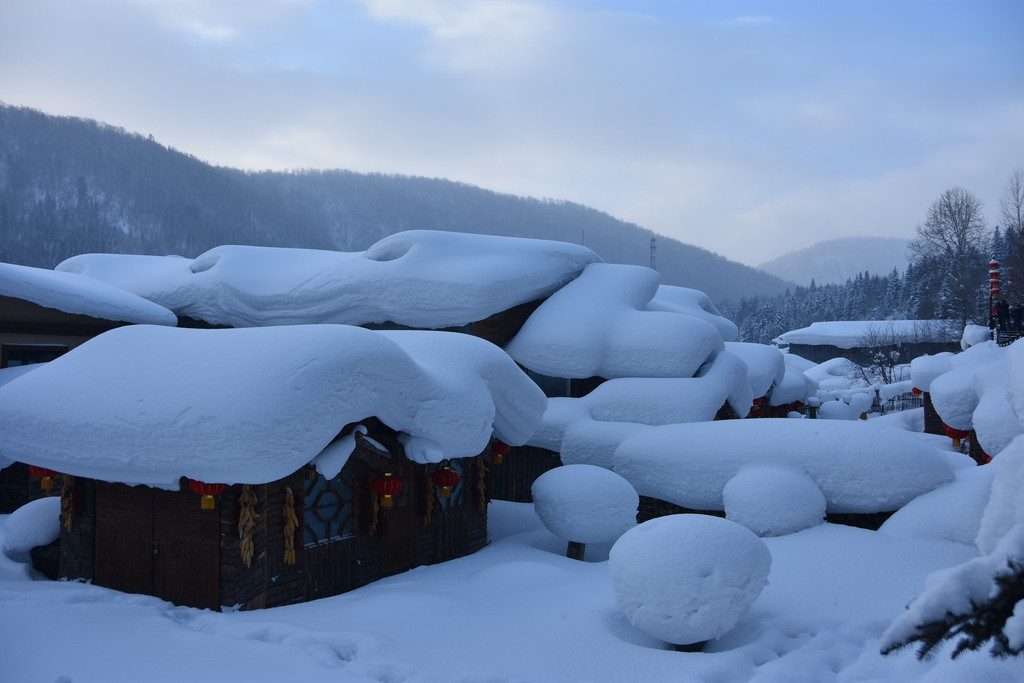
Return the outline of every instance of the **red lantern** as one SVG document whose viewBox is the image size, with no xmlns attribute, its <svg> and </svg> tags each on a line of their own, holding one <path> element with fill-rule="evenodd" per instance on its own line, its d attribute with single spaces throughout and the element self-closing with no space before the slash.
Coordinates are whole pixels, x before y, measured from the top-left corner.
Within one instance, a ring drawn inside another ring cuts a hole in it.
<svg viewBox="0 0 1024 683">
<path fill-rule="evenodd" d="M 990 291 L 993 296 L 997 296 L 999 295 L 1001 290 L 998 288 L 992 288 Z"/>
<path fill-rule="evenodd" d="M 48 490 L 52 489 L 54 485 L 53 478 L 59 474 L 58 472 L 48 469 L 32 465 L 30 465 L 29 470 L 32 475 L 40 478 L 40 488 L 43 490 Z"/>
<path fill-rule="evenodd" d="M 914 396 L 920 396 L 923 392 L 916 386 L 912 388 L 912 392 Z"/>
<path fill-rule="evenodd" d="M 210 510 L 215 509 L 215 496 L 220 495 L 227 488 L 227 484 L 208 483 L 193 479 L 189 479 L 189 485 L 191 490 L 195 493 L 201 496 L 201 509 L 206 510 Z"/>
<path fill-rule="evenodd" d="M 503 456 L 508 454 L 512 448 L 508 445 L 498 440 L 494 440 L 491 447 L 491 451 L 493 456 L 493 462 L 496 464 L 502 464 L 503 460 Z"/>
<path fill-rule="evenodd" d="M 990 279 L 990 287 L 997 288 L 1000 286 L 1000 280 L 998 279 Z"/>
<path fill-rule="evenodd" d="M 443 498 L 450 498 L 452 488 L 458 485 L 461 476 L 457 472 L 447 465 L 443 467 L 435 471 L 432 476 L 432 481 L 434 485 L 439 487 L 440 491 L 439 495 Z"/>
<path fill-rule="evenodd" d="M 995 260 L 991 260 L 993 261 L 990 261 L 989 266 L 991 270 L 995 270 L 999 268 L 1000 266 L 999 262 Z"/>
<path fill-rule="evenodd" d="M 961 444 L 961 440 L 967 438 L 970 433 L 968 430 L 962 430 L 953 428 L 943 422 L 943 425 L 946 435 L 953 440 L 953 446 L 959 448 Z"/>
<path fill-rule="evenodd" d="M 393 496 L 397 495 L 403 488 L 403 481 L 389 472 L 372 479 L 371 486 L 374 492 L 381 496 L 380 506 L 385 508 L 389 508 L 393 506 Z"/>
</svg>

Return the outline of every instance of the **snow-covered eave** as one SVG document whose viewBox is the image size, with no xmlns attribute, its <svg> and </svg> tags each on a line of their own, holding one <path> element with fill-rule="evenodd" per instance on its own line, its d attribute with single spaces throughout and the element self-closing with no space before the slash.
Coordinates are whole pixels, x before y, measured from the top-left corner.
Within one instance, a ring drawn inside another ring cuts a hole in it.
<svg viewBox="0 0 1024 683">
<path fill-rule="evenodd" d="M 30 311 L 29 318 L 38 315 L 37 311 L 52 311 L 75 316 L 83 316 L 101 323 L 105 322 L 173 326 L 177 325 L 177 317 L 168 309 L 144 298 L 110 284 L 61 272 L 0 262 L 0 300 L 7 299 L 10 306 L 18 307 L 20 303 L 23 312 Z"/>
<path fill-rule="evenodd" d="M 937 320 L 877 320 L 875 321 L 829 321 L 813 323 L 808 327 L 786 332 L 771 341 L 777 346 L 801 345 L 812 346 L 833 346 L 843 349 L 849 349 L 874 346 L 871 342 L 873 337 L 887 344 L 896 343 L 946 343 L 953 344 L 959 342 L 961 334 L 953 321 Z"/>
<path fill-rule="evenodd" d="M 416 230 L 394 234 L 381 240 L 362 253 L 227 245 L 209 250 L 196 258 L 88 254 L 73 257 L 58 265 L 56 269 L 113 283 L 187 317 L 218 326 L 242 327 L 326 323 L 355 325 L 388 324 L 425 329 L 453 328 L 476 322 L 521 304 L 543 299 L 577 277 L 588 264 L 602 260 L 593 251 L 578 245 L 547 240 Z"/>
</svg>

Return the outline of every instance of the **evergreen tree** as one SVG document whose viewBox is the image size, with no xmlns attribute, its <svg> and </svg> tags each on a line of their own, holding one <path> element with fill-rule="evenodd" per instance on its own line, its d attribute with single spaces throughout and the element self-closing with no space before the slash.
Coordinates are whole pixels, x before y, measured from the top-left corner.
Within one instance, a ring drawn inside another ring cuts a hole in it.
<svg viewBox="0 0 1024 683">
<path fill-rule="evenodd" d="M 994 575 L 995 592 L 986 600 L 979 603 L 971 602 L 972 610 L 962 614 L 947 611 L 943 618 L 918 624 L 914 635 L 883 650 L 885 655 L 914 643 L 920 643 L 917 653 L 919 659 L 929 658 L 944 642 L 960 637 L 952 653 L 953 659 L 965 652 L 978 650 L 991 640 L 990 654 L 1001 658 L 1021 655 L 1024 651 L 1024 644 L 1011 642 L 1005 631 L 1007 621 L 1013 614 L 1018 605 L 1024 605 L 1024 562 L 1010 557 L 1005 568 Z"/>
</svg>

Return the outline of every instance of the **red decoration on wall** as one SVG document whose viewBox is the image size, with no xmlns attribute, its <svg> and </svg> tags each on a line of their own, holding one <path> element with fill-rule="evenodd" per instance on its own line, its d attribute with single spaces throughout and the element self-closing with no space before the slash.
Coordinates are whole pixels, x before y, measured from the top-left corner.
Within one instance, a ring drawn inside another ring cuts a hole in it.
<svg viewBox="0 0 1024 683">
<path fill-rule="evenodd" d="M 460 482 L 460 474 L 447 465 L 435 471 L 432 476 L 432 483 L 440 488 L 440 496 L 444 498 L 449 498 L 452 490 Z"/>
<path fill-rule="evenodd" d="M 493 462 L 496 464 L 502 464 L 503 460 L 503 456 L 508 454 L 512 448 L 509 445 L 495 439 L 492 443 L 491 450 L 493 456 Z"/>
<path fill-rule="evenodd" d="M 52 489 L 54 485 L 53 478 L 59 474 L 59 473 L 53 470 L 32 465 L 30 465 L 29 470 L 32 475 L 40 478 L 40 488 L 44 490 L 48 490 Z"/>
<path fill-rule="evenodd" d="M 389 508 L 393 506 L 393 497 L 399 493 L 403 487 L 403 481 L 389 472 L 372 479 L 371 486 L 374 492 L 381 496 L 380 503 L 381 507 Z"/>
<path fill-rule="evenodd" d="M 210 510 L 215 509 L 215 496 L 220 495 L 227 488 L 227 484 L 208 483 L 193 479 L 189 479 L 189 484 L 191 491 L 201 496 L 201 509 L 206 510 Z"/>
<path fill-rule="evenodd" d="M 953 428 L 943 422 L 943 425 L 946 435 L 953 440 L 954 447 L 959 447 L 961 440 L 966 439 L 970 434 L 969 430 L 962 430 Z"/>
</svg>

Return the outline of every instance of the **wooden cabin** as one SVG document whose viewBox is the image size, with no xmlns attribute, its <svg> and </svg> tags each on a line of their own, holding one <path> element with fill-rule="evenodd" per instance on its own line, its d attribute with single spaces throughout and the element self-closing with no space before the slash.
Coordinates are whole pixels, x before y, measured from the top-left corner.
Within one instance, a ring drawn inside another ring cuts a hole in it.
<svg viewBox="0 0 1024 683">
<path fill-rule="evenodd" d="M 151 594 L 176 604 L 208 609 L 254 609 L 300 602 L 335 595 L 412 568 L 469 555 L 487 544 L 487 518 L 489 454 L 423 466 L 406 459 L 395 433 L 375 419 L 368 435 L 356 435 L 356 448 L 339 474 L 328 481 L 310 464 L 284 478 L 258 485 L 233 485 L 214 495 L 213 509 L 203 509 L 201 498 L 183 477 L 178 492 L 69 476 L 62 493 L 61 536 L 61 576 L 127 592 Z M 401 489 L 386 503 L 373 482 L 390 472 L 389 482 L 402 481 Z M 453 480 L 436 476 L 447 466 L 458 475 L 458 482 L 446 491 L 438 482 Z"/>
</svg>

